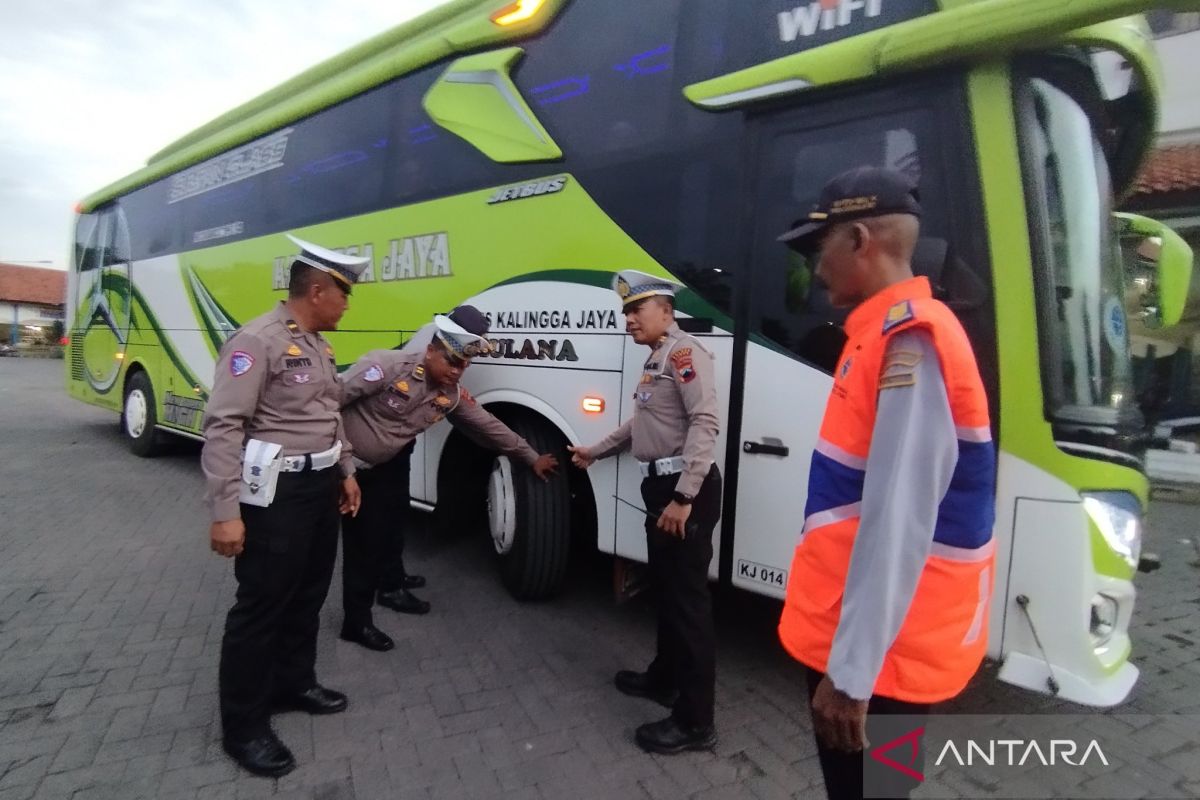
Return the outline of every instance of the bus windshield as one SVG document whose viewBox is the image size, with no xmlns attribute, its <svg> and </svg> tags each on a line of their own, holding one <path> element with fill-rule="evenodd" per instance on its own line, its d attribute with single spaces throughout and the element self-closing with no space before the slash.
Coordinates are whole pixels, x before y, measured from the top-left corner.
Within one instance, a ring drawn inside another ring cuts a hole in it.
<svg viewBox="0 0 1200 800">
<path fill-rule="evenodd" d="M 1127 430 L 1141 426 L 1141 417 L 1135 402 L 1127 327 L 1123 303 L 1123 276 L 1120 253 L 1111 222 L 1111 185 L 1107 162 L 1091 120 L 1079 101 L 1058 83 L 1035 76 L 1024 85 L 1021 136 L 1028 185 L 1043 376 L 1047 412 L 1053 422 L 1091 426 L 1114 426 Z"/>
</svg>

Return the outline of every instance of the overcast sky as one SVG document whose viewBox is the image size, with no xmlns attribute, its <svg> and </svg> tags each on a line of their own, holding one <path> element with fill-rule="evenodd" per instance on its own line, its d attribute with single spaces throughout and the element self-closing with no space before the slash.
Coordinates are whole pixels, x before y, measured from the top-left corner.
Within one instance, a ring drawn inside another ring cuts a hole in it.
<svg viewBox="0 0 1200 800">
<path fill-rule="evenodd" d="M 73 207 L 82 198 L 142 166 L 151 154 L 194 128 L 330 56 L 440 4 L 440 0 L 136 0 L 3 0 L 0 46 L 0 262 L 47 261 L 58 268 L 68 265 Z"/>
</svg>

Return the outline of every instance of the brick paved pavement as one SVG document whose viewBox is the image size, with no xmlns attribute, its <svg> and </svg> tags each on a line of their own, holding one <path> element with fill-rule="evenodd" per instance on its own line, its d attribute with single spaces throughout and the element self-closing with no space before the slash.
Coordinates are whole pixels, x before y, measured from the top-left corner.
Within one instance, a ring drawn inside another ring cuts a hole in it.
<svg viewBox="0 0 1200 800">
<path fill-rule="evenodd" d="M 635 725 L 659 716 L 659 707 L 615 693 L 610 682 L 615 669 L 643 664 L 651 654 L 654 614 L 643 599 L 614 608 L 604 560 L 582 559 L 567 595 L 548 604 L 517 604 L 502 590 L 490 567 L 486 541 L 416 535 L 411 558 L 429 578 L 433 614 L 417 618 L 380 612 L 378 622 L 398 643 L 395 651 L 380 656 L 335 639 L 341 608 L 337 581 L 323 612 L 317 672 L 327 684 L 349 692 L 352 706 L 346 714 L 315 718 L 293 713 L 275 718 L 277 730 L 298 756 L 299 769 L 277 782 L 240 774 L 220 751 L 215 691 L 220 632 L 234 589 L 231 565 L 208 551 L 196 445 L 181 441 L 159 460 L 135 459 L 124 447 L 113 415 L 69 400 L 61 388 L 62 362 L 0 359 L 0 800 L 39 798 L 358 798 L 772 798 L 821 796 L 821 783 L 797 674 L 772 637 L 776 605 L 744 594 L 721 598 L 718 616 L 718 723 L 721 739 L 716 751 L 666 758 L 642 754 L 630 741 Z M 1200 713 L 1199 572 L 1186 563 L 1197 555 L 1180 540 L 1194 527 L 1195 507 L 1166 504 L 1156 507 L 1150 548 L 1164 555 L 1164 569 L 1143 579 L 1136 632 L 1143 678 L 1123 713 Z M 997 683 L 987 669 L 953 709 L 965 713 L 1033 713 L 1068 707 Z M 1164 722 L 1131 734 L 1161 757 L 1166 785 L 1190 775 L 1200 795 L 1199 755 Z M 1119 731 L 1118 720 L 1097 715 L 1097 730 Z M 1077 792 L 1101 796 L 1084 781 Z"/>
</svg>

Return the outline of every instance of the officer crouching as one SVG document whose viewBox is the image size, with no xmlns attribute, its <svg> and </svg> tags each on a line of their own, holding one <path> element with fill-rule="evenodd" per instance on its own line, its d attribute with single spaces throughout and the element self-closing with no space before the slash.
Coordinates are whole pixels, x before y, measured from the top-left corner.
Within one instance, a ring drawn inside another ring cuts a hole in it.
<svg viewBox="0 0 1200 800">
<path fill-rule="evenodd" d="M 669 718 L 639 726 L 635 739 L 644 750 L 667 754 L 711 748 L 716 740 L 714 723 L 715 641 L 707 574 L 713 553 L 712 534 L 720 516 L 722 478 L 713 458 L 719 427 L 713 357 L 695 337 L 681 331 L 674 318 L 675 283 L 630 269 L 616 274 L 613 285 L 622 302 L 627 330 L 636 342 L 651 348 L 635 396 L 634 416 L 604 440 L 590 447 L 571 447 L 573 464 L 584 469 L 597 460 L 631 448 L 644 477 L 640 490 L 648 513 L 645 525 L 650 576 L 658 596 L 658 626 L 656 656 L 645 672 L 622 670 L 615 675 L 616 688 L 627 695 L 649 698 L 673 710 Z"/>
<path fill-rule="evenodd" d="M 486 318 L 475 308 L 464 304 L 446 316 L 438 315 L 401 350 L 377 350 L 366 353 L 343 376 L 343 414 L 362 484 L 363 512 L 357 518 L 347 515 L 343 521 L 343 589 L 345 616 L 340 638 L 376 651 L 389 651 L 395 643 L 373 624 L 372 606 L 377 598 L 380 605 L 402 613 L 425 614 L 431 606 L 409 590 L 426 584 L 423 577 L 406 573 L 403 560 L 405 530 L 409 514 L 409 460 L 414 438 L 444 418 L 479 444 L 524 464 L 543 480 L 558 469 L 556 457 L 540 453 L 477 402 L 460 382 L 473 357 L 489 352 Z"/>
<path fill-rule="evenodd" d="M 340 512 L 356 514 L 361 499 L 339 409 L 340 390 L 333 350 L 320 332 L 334 330 L 346 309 L 351 287 L 368 262 L 288 237 L 303 250 L 292 263 L 287 300 L 240 328 L 222 347 L 205 416 L 202 460 L 212 517 L 211 548 L 220 555 L 235 558 L 236 600 L 227 617 L 220 659 L 219 692 L 224 751 L 253 774 L 278 777 L 293 770 L 296 760 L 271 729 L 268 716 L 274 711 L 299 710 L 318 715 L 345 710 L 347 697 L 317 684 L 315 664 L 319 612 L 329 588 L 337 547 Z"/>
</svg>

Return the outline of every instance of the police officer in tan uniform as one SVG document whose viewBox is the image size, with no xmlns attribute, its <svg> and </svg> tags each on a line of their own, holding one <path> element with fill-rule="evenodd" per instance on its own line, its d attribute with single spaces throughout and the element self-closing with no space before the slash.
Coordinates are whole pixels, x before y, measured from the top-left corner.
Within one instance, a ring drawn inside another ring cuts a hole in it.
<svg viewBox="0 0 1200 800">
<path fill-rule="evenodd" d="M 409 505 L 408 459 L 414 437 L 444 418 L 482 445 L 529 466 L 543 481 L 556 470 L 558 462 L 552 454 L 539 454 L 523 439 L 477 403 L 459 382 L 472 357 L 488 351 L 486 318 L 472 306 L 460 306 L 448 316 L 436 315 L 426 347 L 370 351 L 343 375 L 343 413 L 363 495 L 362 514 L 343 518 L 343 586 L 345 615 L 341 638 L 381 652 L 393 648 L 393 640 L 373 625 L 371 607 L 378 591 L 379 604 L 404 613 L 427 613 L 430 605 L 408 591 L 419 585 L 404 570 L 402 558 L 404 527 Z"/>
<path fill-rule="evenodd" d="M 316 714 L 337 713 L 347 706 L 346 696 L 318 685 L 314 670 L 319 610 L 327 594 L 336 555 L 339 512 L 356 514 L 361 498 L 339 408 L 341 392 L 333 350 L 320 331 L 334 330 L 346 309 L 351 288 L 368 259 L 346 256 L 290 237 L 302 250 L 292 264 L 287 301 L 240 328 L 222 347 L 205 416 L 202 460 L 212 517 L 211 548 L 222 556 L 235 557 L 236 601 L 227 617 L 220 662 L 219 688 L 224 750 L 244 768 L 258 775 L 281 776 L 295 768 L 293 755 L 271 730 L 268 714 L 277 710 L 301 710 Z"/>
<path fill-rule="evenodd" d="M 618 671 L 615 686 L 625 694 L 649 698 L 673 709 L 669 718 L 638 727 L 635 740 L 645 750 L 667 754 L 713 747 L 716 737 L 713 716 L 715 672 L 715 640 L 707 576 L 712 554 L 712 533 L 720 517 L 722 479 L 713 457 L 719 426 L 713 357 L 696 338 L 681 331 L 674 318 L 675 283 L 630 269 L 616 274 L 613 287 L 622 301 L 627 330 L 636 342 L 651 348 L 636 392 L 634 416 L 602 441 L 590 447 L 570 447 L 575 465 L 585 469 L 596 460 L 630 449 L 644 475 L 641 490 L 647 511 L 646 530 L 650 576 L 658 595 L 659 608 L 656 655 L 646 672 Z"/>
</svg>

